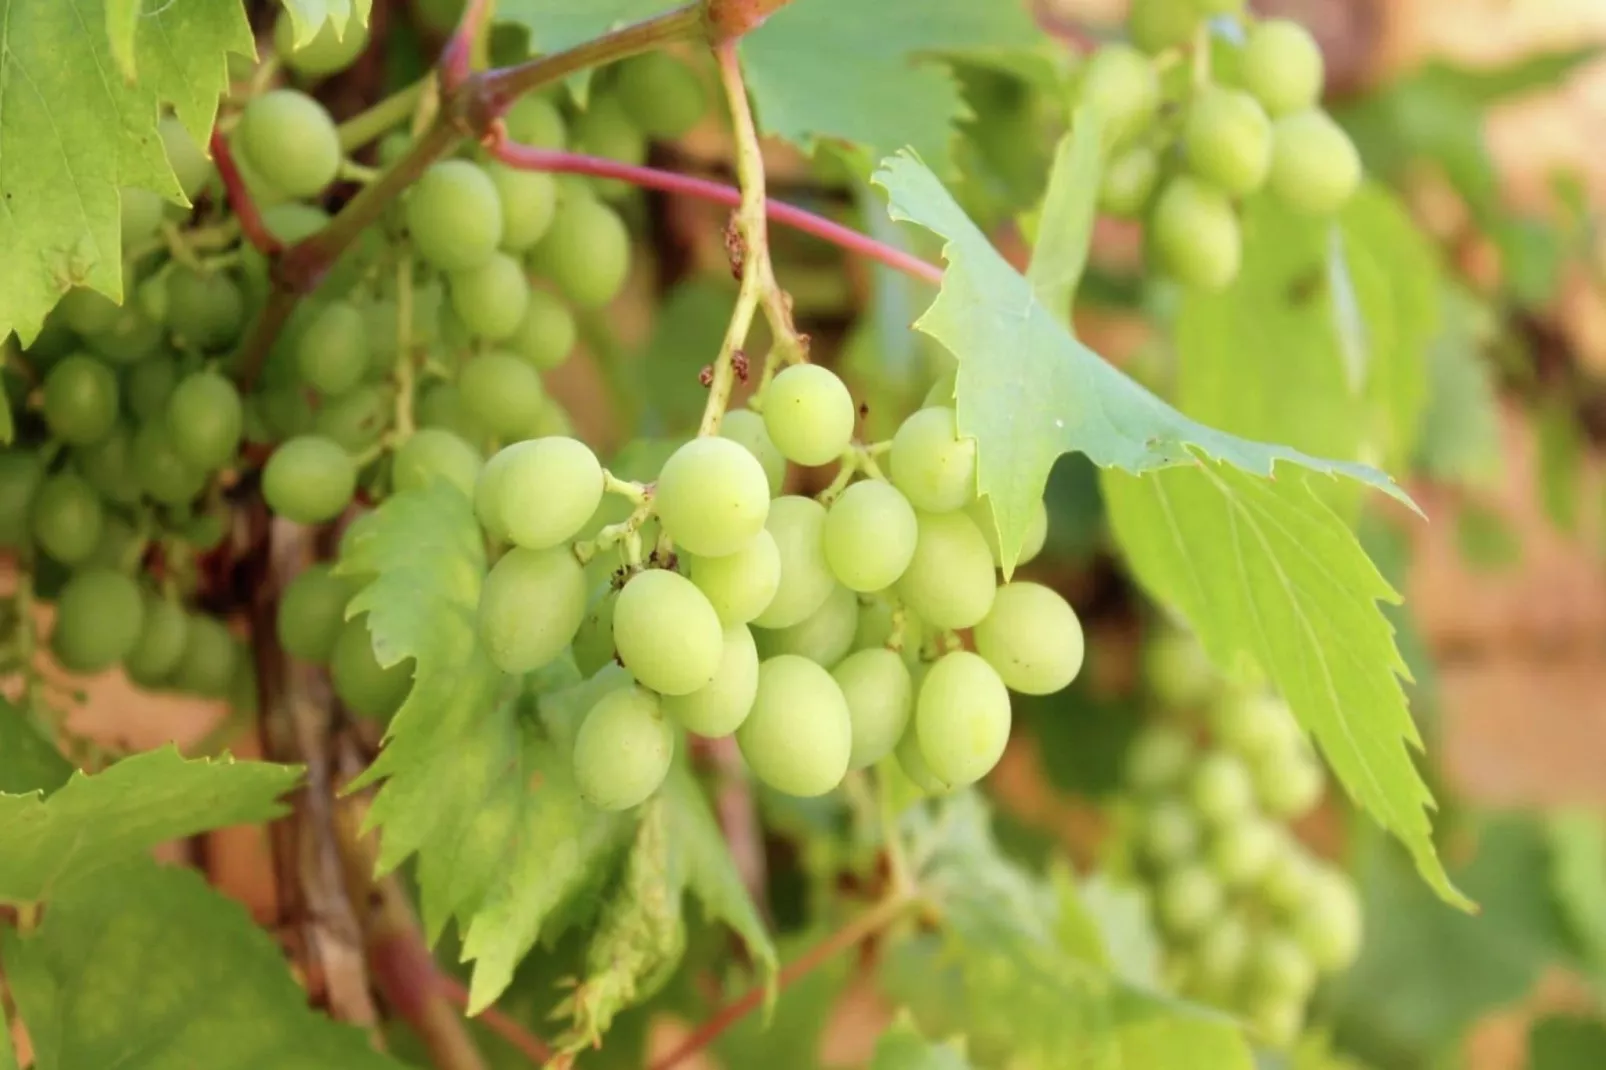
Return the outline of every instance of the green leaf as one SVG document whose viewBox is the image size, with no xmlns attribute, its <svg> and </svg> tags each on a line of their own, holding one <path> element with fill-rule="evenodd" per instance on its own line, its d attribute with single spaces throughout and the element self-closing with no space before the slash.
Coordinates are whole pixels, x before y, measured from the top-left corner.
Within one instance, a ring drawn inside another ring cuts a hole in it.
<svg viewBox="0 0 1606 1070">
<path fill-rule="evenodd" d="M 971 1065 L 962 1052 L 952 1044 L 935 1044 L 925 1039 L 906 1016 L 900 1016 L 879 1038 L 868 1070 L 968 1070 Z"/>
<path fill-rule="evenodd" d="M 193 871 L 159 866 L 142 858 L 105 873 L 106 880 L 81 884 L 52 902 L 37 933 L 24 937 L 11 930 L 0 931 L 0 946 L 10 987 L 35 1049 L 35 1070 L 168 1070 L 179 1067 L 205 1067 L 209 1070 L 261 1070 L 265 1068 L 340 1067 L 344 1070 L 402 1070 L 402 1064 L 371 1049 L 364 1034 L 310 1009 L 273 939 L 253 923 L 244 907 L 212 890 Z"/>
<path fill-rule="evenodd" d="M 699 384 L 699 374 L 718 352 L 734 306 L 735 292 L 729 285 L 696 276 L 674 288 L 655 309 L 651 333 L 629 377 L 646 409 L 658 419 L 655 426 L 642 431 L 676 432 L 695 428 L 706 402 L 707 390 Z"/>
<path fill-rule="evenodd" d="M 150 5 L 131 21 L 109 17 L 105 0 L 0 0 L 4 42 L 0 55 L 0 188 L 5 191 L 0 231 L 0 338 L 14 330 L 25 345 L 34 339 L 45 315 L 68 286 L 87 285 L 121 301 L 120 186 L 143 187 L 182 203 L 182 195 L 156 132 L 161 102 L 170 102 L 194 140 L 205 145 L 215 119 L 219 94 L 227 87 L 226 52 L 255 53 L 242 5 L 231 0 L 176 0 Z M 118 24 L 119 51 L 141 75 L 136 83 L 124 79 L 113 56 L 107 21 Z"/>
<path fill-rule="evenodd" d="M 948 264 L 941 293 L 915 326 L 941 341 L 958 359 L 958 420 L 961 431 L 977 440 L 980 492 L 992 498 L 1007 575 L 1018 555 L 1036 501 L 1041 498 L 1052 463 L 1061 454 L 1078 451 L 1100 466 L 1139 472 L 1196 462 L 1199 455 L 1213 457 L 1255 475 L 1270 476 L 1278 460 L 1352 478 L 1406 500 L 1387 476 L 1362 465 L 1321 460 L 1291 449 L 1236 438 L 1189 419 L 1134 382 L 1073 337 L 963 213 L 933 174 L 912 155 L 902 154 L 884 161 L 874 180 L 889 192 L 893 217 L 914 221 L 948 239 L 943 252 Z"/>
<path fill-rule="evenodd" d="M 1567 811 L 1552 815 L 1545 820 L 1545 833 L 1550 855 L 1550 881 L 1557 903 L 1582 954 L 1600 980 L 1606 980 L 1606 824 L 1598 815 L 1583 811 Z"/>
<path fill-rule="evenodd" d="M 1541 1019 L 1533 1026 L 1529 1036 L 1529 1070 L 1594 1070 L 1606 1064 L 1606 1023 L 1597 1018 L 1555 1015 Z"/>
<path fill-rule="evenodd" d="M 73 771 L 72 766 L 50 741 L 44 737 L 19 709 L 0 695 L 0 793 L 19 795 L 37 792 L 53 792 L 67 782 Z"/>
<path fill-rule="evenodd" d="M 1378 602 L 1399 600 L 1342 520 L 1320 498 L 1309 476 L 1283 471 L 1276 480 L 1259 480 L 1221 464 L 1209 462 L 1137 476 L 1105 472 L 1104 487 L 1114 531 L 1135 575 L 1149 592 L 1184 615 L 1218 665 L 1232 664 L 1240 654 L 1250 654 L 1269 675 L 1357 803 L 1409 847 L 1421 874 L 1446 900 L 1465 908 L 1472 904 L 1451 885 L 1438 858 L 1426 809 L 1434 804 L 1409 752 L 1422 745 L 1399 682 L 1405 668 Z"/>
<path fill-rule="evenodd" d="M 1104 164 L 1103 117 L 1096 111 L 1083 107 L 1076 112 L 1071 132 L 1060 139 L 1037 227 L 1038 234 L 1026 276 L 1038 301 L 1067 323 L 1071 305 L 1087 263 Z"/>
<path fill-rule="evenodd" d="M 0 1070 L 18 1070 L 18 1062 L 12 1041 L 8 1015 L 4 1008 L 0 1006 Z"/>
<path fill-rule="evenodd" d="M 369 22 L 373 0 L 283 0 L 284 7 L 290 18 L 294 29 L 293 41 L 299 47 L 316 36 L 326 22 L 332 23 L 337 35 L 344 37 L 354 18 L 358 27 L 366 26 Z"/>
<path fill-rule="evenodd" d="M 718 1039 L 712 1049 L 724 1067 L 762 1067 L 766 1070 L 823 1070 L 821 1050 L 835 1007 L 855 973 L 851 956 L 836 956 L 799 978 L 780 993 L 770 1014 L 754 1013 L 744 1016 Z M 808 930 L 791 934 L 781 941 L 786 960 L 795 959 L 830 934 L 826 928 L 818 922 Z"/>
<path fill-rule="evenodd" d="M 162 842 L 214 828 L 269 820 L 283 811 L 278 801 L 300 778 L 300 768 L 259 762 L 186 760 L 172 747 L 127 757 L 97 774 L 76 773 L 47 798 L 40 793 L 0 795 L 0 901 L 20 904 L 55 898 Z"/>
<path fill-rule="evenodd" d="M 1489 309 L 1461 287 L 1444 285 L 1441 294 L 1440 330 L 1429 348 L 1429 396 L 1415 466 L 1434 480 L 1466 487 L 1489 487 L 1499 480 L 1502 464 L 1499 404 L 1491 364 L 1482 357 L 1482 346 L 1492 325 Z"/>
</svg>

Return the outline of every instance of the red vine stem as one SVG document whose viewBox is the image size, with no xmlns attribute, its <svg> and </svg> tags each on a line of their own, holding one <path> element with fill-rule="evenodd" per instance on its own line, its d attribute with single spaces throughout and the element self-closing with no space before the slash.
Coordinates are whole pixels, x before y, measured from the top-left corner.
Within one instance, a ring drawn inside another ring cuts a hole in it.
<svg viewBox="0 0 1606 1070">
<path fill-rule="evenodd" d="M 494 1005 L 484 1009 L 478 1016 L 484 1025 L 536 1064 L 543 1065 L 551 1058 L 552 1052 L 549 1046 L 540 1038 L 529 1031 L 513 1017 L 499 1010 Z M 450 975 L 436 974 L 436 981 L 439 988 L 454 1005 L 466 1009 L 469 995 L 468 989 Z"/>
<path fill-rule="evenodd" d="M 577 174 L 617 179 L 640 187 L 688 196 L 733 207 L 740 206 L 741 194 L 736 187 L 702 178 L 596 157 L 523 145 L 502 139 L 493 141 L 489 147 L 495 157 L 512 166 L 526 170 Z M 942 268 L 845 226 L 791 204 L 766 199 L 766 212 L 772 221 L 801 231 L 934 285 L 941 285 Z"/>
<path fill-rule="evenodd" d="M 475 40 L 479 37 L 489 13 L 488 0 L 468 0 L 453 34 L 446 43 L 439 60 L 442 89 L 448 92 L 455 90 L 468 76 L 471 70 L 472 51 Z"/>
<path fill-rule="evenodd" d="M 228 202 L 240 224 L 241 231 L 257 250 L 270 257 L 277 255 L 284 248 L 278 238 L 269 231 L 234 159 L 226 139 L 220 130 L 213 130 L 210 140 L 210 149 L 222 182 Z"/>
</svg>

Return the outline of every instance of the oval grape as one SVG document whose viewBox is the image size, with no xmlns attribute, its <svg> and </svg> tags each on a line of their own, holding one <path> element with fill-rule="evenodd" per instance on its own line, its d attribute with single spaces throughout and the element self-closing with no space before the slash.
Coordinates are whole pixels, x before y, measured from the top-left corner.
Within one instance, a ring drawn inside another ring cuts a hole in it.
<svg viewBox="0 0 1606 1070">
<path fill-rule="evenodd" d="M 866 480 L 850 485 L 829 508 L 822 531 L 824 556 L 833 574 L 846 588 L 866 594 L 890 587 L 903 575 L 913 557 L 918 537 L 918 524 L 915 512 L 906 497 L 891 484 L 878 480 Z"/>
<path fill-rule="evenodd" d="M 478 603 L 478 631 L 493 662 L 505 672 L 519 674 L 532 671 L 554 660 L 575 638 L 586 611 L 586 586 L 584 569 L 566 547 L 535 550 L 516 547 L 504 554 L 483 580 Z"/>
<path fill-rule="evenodd" d="M 364 314 L 348 301 L 338 300 L 327 303 L 313 315 L 295 343 L 296 366 L 302 381 L 325 396 L 331 397 L 345 394 L 359 384 L 367 373 L 370 359 L 369 343 L 370 331 Z"/>
<path fill-rule="evenodd" d="M 1268 113 L 1275 117 L 1315 106 L 1320 98 L 1325 75 L 1323 55 L 1314 37 L 1300 24 L 1291 20 L 1274 18 L 1258 21 L 1248 33 L 1241 53 L 1239 75 L 1244 87 L 1257 98 Z"/>
<path fill-rule="evenodd" d="M 1273 194 L 1290 207 L 1305 214 L 1321 216 L 1333 214 L 1354 195 L 1362 180 L 1362 164 L 1357 149 L 1347 133 L 1323 111 L 1312 109 L 1284 115 L 1274 125 L 1272 159 L 1268 183 Z"/>
<path fill-rule="evenodd" d="M 859 650 L 849 655 L 832 669 L 832 675 L 841 689 L 849 711 L 851 728 L 850 769 L 861 769 L 876 763 L 892 752 L 907 729 L 913 706 L 913 682 L 908 668 L 899 653 L 882 647 Z"/>
<path fill-rule="evenodd" d="M 129 655 L 139 640 L 145 616 L 144 598 L 136 582 L 122 573 L 106 568 L 89 568 L 74 574 L 58 593 L 51 643 L 56 658 L 64 668 L 76 673 L 94 673 L 109 668 Z"/>
<path fill-rule="evenodd" d="M 760 463 L 741 445 L 718 437 L 697 437 L 678 448 L 665 463 L 658 477 L 654 499 L 660 523 L 675 543 L 691 553 L 705 557 L 720 557 L 738 552 L 763 531 L 770 504 L 768 482 Z"/>
<path fill-rule="evenodd" d="M 976 449 L 974 439 L 958 436 L 955 410 L 944 405 L 919 410 L 904 420 L 895 434 L 889 460 L 892 481 L 916 508 L 928 513 L 944 513 L 964 508 L 976 495 Z"/>
<path fill-rule="evenodd" d="M 785 496 L 771 501 L 766 527 L 776 543 L 780 560 L 780 577 L 777 590 L 767 606 L 752 622 L 759 627 L 777 629 L 799 624 L 821 607 L 837 584 L 826 562 L 823 547 L 823 532 L 826 510 L 815 500 L 798 496 Z"/>
<path fill-rule="evenodd" d="M 469 160 L 449 159 L 432 164 L 412 187 L 404 204 L 408 232 L 419 255 L 440 271 L 453 272 L 473 268 L 489 260 L 503 240 L 503 211 L 496 185 L 485 171 Z"/>
<path fill-rule="evenodd" d="M 493 437 L 506 439 L 521 438 L 534 424 L 548 405 L 548 399 L 538 373 L 528 364 L 510 353 L 493 351 L 475 355 L 463 364 L 458 373 L 457 386 L 464 413 L 475 425 Z"/>
<path fill-rule="evenodd" d="M 424 428 L 415 432 L 395 451 L 392 464 L 392 484 L 397 492 L 422 489 L 437 481 L 444 481 L 471 500 L 482 464 L 479 452 L 461 437 L 447 430 L 432 428 Z"/>
<path fill-rule="evenodd" d="M 175 451 L 191 466 L 201 471 L 211 471 L 221 468 L 234 458 L 243 433 L 244 411 L 240 394 L 232 382 L 215 372 L 201 371 L 192 374 L 179 381 L 169 399 L 166 414 L 169 438 Z"/>
<path fill-rule="evenodd" d="M 1197 175 L 1229 195 L 1244 195 L 1260 187 L 1266 180 L 1271 163 L 1272 147 L 1272 129 L 1270 120 L 1256 98 L 1240 90 L 1213 86 L 1196 96 L 1189 109 L 1183 134 L 1189 168 Z"/>
<path fill-rule="evenodd" d="M 532 264 L 548 278 L 567 299 L 583 308 L 598 308 L 612 300 L 622 288 L 628 273 L 630 258 L 630 235 L 622 219 L 608 206 L 589 198 L 571 198 L 565 203 L 561 203 L 545 235 L 531 250 Z"/>
<path fill-rule="evenodd" d="M 452 307 L 468 330 L 477 337 L 495 341 L 509 337 L 518 329 L 528 308 L 530 287 L 520 263 L 504 252 L 494 252 L 489 258 L 473 267 L 453 272 L 448 278 L 448 289 Z"/>
<path fill-rule="evenodd" d="M 505 342 L 509 348 L 538 370 L 549 370 L 562 365 L 576 344 L 577 328 L 573 315 L 559 298 L 546 289 L 531 287 L 523 319 Z"/>
<path fill-rule="evenodd" d="M 150 421 L 139 428 L 133 439 L 133 463 L 143 492 L 159 503 L 167 505 L 184 505 L 199 495 L 206 485 L 206 473 L 194 467 L 180 455 L 169 431 L 166 419 Z"/>
<path fill-rule="evenodd" d="M 856 419 L 854 403 L 846 386 L 835 373 L 818 365 L 804 363 L 791 366 L 777 374 L 763 394 L 763 418 L 770 438 L 785 458 L 808 467 L 822 465 L 838 459 L 851 443 Z"/>
<path fill-rule="evenodd" d="M 1163 269 L 1183 284 L 1206 291 L 1218 291 L 1227 287 L 1238 275 L 1242 257 L 1242 237 L 1237 217 L 1224 194 L 1193 178 L 1181 175 L 1171 180 L 1160 194 L 1150 218 L 1148 228 L 1149 239 Z M 1272 183 L 1276 184 L 1274 163 Z"/>
<path fill-rule="evenodd" d="M 761 629 L 756 637 L 762 654 L 767 657 L 783 654 L 794 654 L 806 657 L 827 669 L 834 667 L 852 648 L 858 624 L 858 603 L 854 592 L 838 584 L 814 613 L 797 624 L 778 630 Z"/>
<path fill-rule="evenodd" d="M 124 659 L 124 668 L 130 679 L 144 687 L 157 686 L 174 672 L 182 659 L 187 643 L 189 616 L 177 602 L 149 594 L 145 597 L 139 637 Z"/>
<path fill-rule="evenodd" d="M 763 613 L 775 596 L 781 579 L 781 557 L 775 539 L 767 529 L 761 529 L 748 543 L 735 553 L 709 558 L 687 555 L 688 575 L 710 601 L 722 621 L 727 625 L 748 623 Z"/>
<path fill-rule="evenodd" d="M 687 730 L 703 737 L 716 738 L 729 735 L 737 730 L 750 713 L 757 693 L 759 656 L 753 635 L 745 625 L 735 624 L 725 629 L 722 655 L 713 680 L 707 685 L 686 695 L 666 696 L 663 700 L 663 709 Z"/>
<path fill-rule="evenodd" d="M 840 687 L 827 671 L 808 659 L 792 655 L 782 655 L 760 663 L 758 686 L 751 712 L 736 733 L 739 750 L 757 778 L 779 792 L 798 797 L 817 797 L 836 788 L 846 774 L 852 746 L 851 716 Z"/>
<path fill-rule="evenodd" d="M 58 362 L 46 376 L 43 389 L 43 409 L 46 422 L 54 435 L 66 443 L 77 445 L 91 444 L 105 437 L 114 427 L 118 410 L 120 392 L 115 374 L 103 362 L 84 355 L 71 355 Z"/>
<path fill-rule="evenodd" d="M 277 609 L 276 632 L 281 645 L 292 656 L 320 664 L 327 662 L 333 654 L 334 646 L 345 623 L 346 608 L 356 592 L 354 582 L 344 577 L 335 575 L 328 564 L 315 564 L 303 570 L 284 589 Z"/>
<path fill-rule="evenodd" d="M 666 720 L 658 698 L 643 688 L 631 686 L 610 690 L 587 713 L 576 734 L 572 758 L 577 787 L 582 797 L 600 809 L 617 811 L 634 807 L 647 799 L 659 788 L 669 771 L 674 749 L 674 733 Z"/>
<path fill-rule="evenodd" d="M 974 629 L 975 650 L 993 666 L 1010 689 L 1029 695 L 1048 695 L 1063 689 L 1075 679 L 1082 666 L 1085 650 L 1082 626 L 1072 607 L 1056 592 L 1036 583 L 1017 581 L 999 587 L 988 615 Z"/>
<path fill-rule="evenodd" d="M 787 467 L 786 459 L 771 439 L 762 416 L 746 408 L 727 412 L 721 424 L 719 436 L 739 443 L 755 456 L 764 470 L 772 498 L 779 496 L 783 488 Z"/>
<path fill-rule="evenodd" d="M 44 480 L 33 497 L 31 512 L 32 533 L 40 548 L 61 564 L 71 565 L 84 561 L 95 551 L 105 527 L 105 515 L 99 496 L 86 480 L 75 473 L 61 472 Z"/>
<path fill-rule="evenodd" d="M 481 470 L 474 491 L 475 507 L 481 523 L 493 535 L 525 548 L 538 550 L 556 546 L 575 537 L 595 513 L 603 497 L 603 471 L 593 452 L 583 443 L 568 437 L 549 437 L 514 443 L 495 454 Z"/>
<path fill-rule="evenodd" d="M 254 97 L 242 112 L 236 134 L 240 150 L 260 177 L 291 198 L 312 198 L 335 179 L 343 155 L 333 119 L 316 99 L 293 89 L 275 89 Z"/>
<path fill-rule="evenodd" d="M 983 658 L 969 651 L 956 651 L 945 655 L 930 667 L 920 685 L 914 716 L 921 755 L 934 775 L 945 783 L 957 787 L 977 782 L 997 764 L 1007 743 L 1012 719 L 1008 695 L 998 674 Z"/>
<path fill-rule="evenodd" d="M 187 622 L 184 652 L 170 680 L 171 687 L 182 692 L 210 698 L 221 698 L 229 692 L 242 659 L 240 646 L 224 624 L 210 616 L 192 615 Z"/>
<path fill-rule="evenodd" d="M 380 664 L 375 650 L 365 614 L 346 622 L 337 638 L 329 660 L 330 676 L 336 696 L 348 709 L 362 716 L 384 720 L 394 714 L 404 703 L 413 686 L 413 658 L 406 659 L 389 666 Z"/>
<path fill-rule="evenodd" d="M 356 486 L 357 467 L 346 450 L 330 439 L 315 435 L 303 435 L 284 442 L 273 452 L 263 470 L 262 489 L 264 500 L 274 512 L 298 523 L 317 524 L 332 520 L 351 502 Z"/>
<path fill-rule="evenodd" d="M 724 630 L 712 606 L 698 588 L 679 574 L 660 569 L 651 569 L 633 576 L 621 590 L 615 609 L 613 635 L 621 662 L 642 684 L 663 695 L 685 695 L 707 686 L 715 678 L 724 649 Z"/>
<path fill-rule="evenodd" d="M 997 588 L 992 559 L 985 540 L 973 521 L 963 512 L 918 514 L 918 537 L 915 552 L 896 588 L 906 604 L 928 623 L 943 629 L 971 628 L 985 618 L 993 604 Z"/>
</svg>

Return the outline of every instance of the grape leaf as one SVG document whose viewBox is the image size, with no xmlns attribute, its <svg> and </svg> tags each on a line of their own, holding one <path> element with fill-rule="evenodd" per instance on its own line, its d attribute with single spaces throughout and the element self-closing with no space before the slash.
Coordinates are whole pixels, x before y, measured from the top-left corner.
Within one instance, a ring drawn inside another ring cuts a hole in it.
<svg viewBox="0 0 1606 1070">
<path fill-rule="evenodd" d="M 906 1016 L 900 1016 L 879 1038 L 873 1053 L 869 1070 L 968 1070 L 971 1065 L 962 1052 L 952 1044 L 935 1044 L 925 1039 Z"/>
<path fill-rule="evenodd" d="M 0 116 L 0 250 L 0 339 L 13 330 L 25 344 L 32 341 L 49 309 L 70 285 L 88 285 L 121 301 L 120 186 L 143 187 L 181 203 L 183 198 L 156 132 L 160 102 L 170 102 L 194 140 L 205 145 L 216 115 L 218 96 L 227 85 L 226 52 L 254 55 L 253 40 L 240 3 L 215 0 L 176 0 L 151 7 L 132 20 L 130 56 L 141 77 L 136 83 L 125 80 L 113 57 L 105 0 L 0 0 Z M 130 38 L 119 29 L 122 50 Z"/>
<path fill-rule="evenodd" d="M 260 762 L 186 760 L 172 747 L 130 756 L 95 774 L 76 773 L 54 793 L 0 794 L 0 902 L 25 903 L 56 897 L 164 841 L 215 828 L 270 820 L 283 810 L 277 801 L 299 780 L 300 768 Z"/>
<path fill-rule="evenodd" d="M 61 787 L 73 773 L 72 767 L 51 742 L 42 735 L 21 711 L 0 695 L 0 793 L 20 795 L 36 792 L 52 792 Z"/>
<path fill-rule="evenodd" d="M 285 10 L 291 19 L 294 30 L 293 41 L 296 46 L 303 45 L 316 36 L 326 22 L 333 24 L 336 34 L 343 37 L 354 19 L 358 27 L 366 26 L 369 22 L 373 0 L 283 0 Z"/>
<path fill-rule="evenodd" d="M 868 147 L 875 158 L 908 145 L 932 160 L 949 161 L 956 120 L 965 112 L 952 77 L 938 65 L 920 60 L 934 54 L 975 54 L 1032 49 L 1045 39 L 1018 0 L 979 4 L 966 0 L 928 0 L 924 3 L 865 3 L 860 0 L 793 0 L 742 41 L 742 53 L 747 81 L 764 131 L 808 147 L 818 139 L 839 139 Z M 664 0 L 501 0 L 497 18 L 527 27 L 537 47 L 552 52 L 573 46 L 617 26 L 662 12 L 672 5 Z"/>
<path fill-rule="evenodd" d="M 1398 679 L 1406 671 L 1378 602 L 1399 600 L 1342 520 L 1321 500 L 1308 475 L 1285 471 L 1274 480 L 1260 480 L 1218 462 L 1135 475 L 1104 472 L 1103 484 L 1115 534 L 1136 577 L 1151 594 L 1182 612 L 1217 664 L 1231 664 L 1241 653 L 1251 654 L 1268 674 L 1357 803 L 1408 846 L 1424 878 L 1448 901 L 1468 909 L 1472 904 L 1451 885 L 1438 858 L 1427 813 L 1433 799 L 1411 760 L 1410 749 L 1422 746 Z"/>
<path fill-rule="evenodd" d="M 1429 399 L 1417 452 L 1416 467 L 1435 480 L 1470 487 L 1488 487 L 1498 481 L 1502 465 L 1499 404 L 1491 366 L 1482 356 L 1482 345 L 1493 322 L 1489 309 L 1464 289 L 1446 284 L 1441 290 L 1441 329 L 1429 349 Z"/>
<path fill-rule="evenodd" d="M 1552 1015 L 1535 1022 L 1529 1036 L 1529 1070 L 1590 1070 L 1606 1065 L 1606 1023 L 1598 1018 L 1588 1018 L 1577 1015 Z"/>
<path fill-rule="evenodd" d="M 1090 247 L 1104 160 L 1102 117 L 1096 109 L 1083 108 L 1077 110 L 1071 132 L 1063 137 L 1057 149 L 1037 228 L 1037 236 L 1027 274 L 1038 301 L 1064 321 L 1068 321 L 1070 306 L 1085 268 Z"/>
<path fill-rule="evenodd" d="M 1189 419 L 1134 382 L 1073 337 L 964 214 L 933 174 L 918 159 L 906 153 L 884 160 L 873 180 L 889 193 L 892 216 L 915 222 L 948 239 L 943 252 L 948 264 L 940 294 L 915 326 L 941 341 L 958 359 L 958 420 L 961 431 L 977 440 L 980 492 L 992 498 L 1007 574 L 1017 557 L 1036 501 L 1041 498 L 1054 460 L 1063 453 L 1081 452 L 1098 465 L 1138 472 L 1196 462 L 1196 454 L 1215 458 L 1250 473 L 1268 477 L 1279 460 L 1329 474 L 1341 474 L 1405 500 L 1402 492 L 1383 474 L 1363 465 L 1322 460 L 1291 449 L 1237 438 Z"/>
<path fill-rule="evenodd" d="M 203 1066 L 215 1070 L 337 1066 L 345 1070 L 402 1070 L 402 1064 L 371 1049 L 363 1032 L 337 1023 L 309 1008 L 272 938 L 253 923 L 244 907 L 209 888 L 197 873 L 139 859 L 105 872 L 106 880 L 82 883 L 53 900 L 40 928 L 30 936 L 0 930 L 7 979 L 35 1049 L 35 1070 L 79 1070 L 90 1067 L 147 1070 Z"/>
<path fill-rule="evenodd" d="M 1606 826 L 1597 815 L 1584 811 L 1562 811 L 1549 816 L 1544 823 L 1550 858 L 1550 881 L 1557 903 L 1582 954 L 1598 978 L 1606 979 Z"/>
</svg>

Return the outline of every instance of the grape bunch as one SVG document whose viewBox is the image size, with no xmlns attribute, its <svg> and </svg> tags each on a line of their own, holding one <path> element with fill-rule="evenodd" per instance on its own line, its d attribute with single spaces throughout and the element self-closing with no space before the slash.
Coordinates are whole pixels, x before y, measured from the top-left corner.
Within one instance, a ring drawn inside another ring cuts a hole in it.
<svg viewBox="0 0 1606 1070">
<path fill-rule="evenodd" d="M 1319 216 L 1335 214 L 1358 189 L 1362 176 L 1361 158 L 1349 137 L 1319 106 L 1325 75 L 1322 53 L 1309 31 L 1288 19 L 1251 20 L 1234 0 L 1133 0 L 1128 26 L 1131 43 L 1105 44 L 1090 59 L 1079 77 L 1078 103 L 1100 117 L 1109 160 L 1099 190 L 1099 209 L 1112 216 L 1144 219 L 1149 253 L 1165 272 L 1186 286 L 1212 292 L 1230 285 L 1240 270 L 1243 240 L 1235 203 L 1266 190 L 1296 212 Z M 1242 42 L 1218 42 L 1200 31 L 1216 15 L 1233 19 Z M 1169 61 L 1191 49 L 1191 64 L 1175 65 Z"/>
<path fill-rule="evenodd" d="M 1136 801 L 1134 848 L 1164 940 L 1168 970 L 1181 993 L 1242 1014 L 1269 1045 L 1287 1046 L 1302 1032 L 1308 1002 L 1320 978 L 1347 969 L 1359 952 L 1363 921 L 1355 887 L 1343 871 L 1315 857 L 1286 827 L 1318 804 L 1325 786 L 1322 768 L 1284 703 L 1265 693 L 1216 684 L 1196 643 L 1188 636 L 1172 633 L 1153 642 L 1148 651 L 1151 686 L 1169 717 L 1146 727 L 1132 744 L 1125 771 L 1126 787 Z M 1206 732 L 1197 731 L 1186 715 L 1203 709 Z"/>
</svg>

